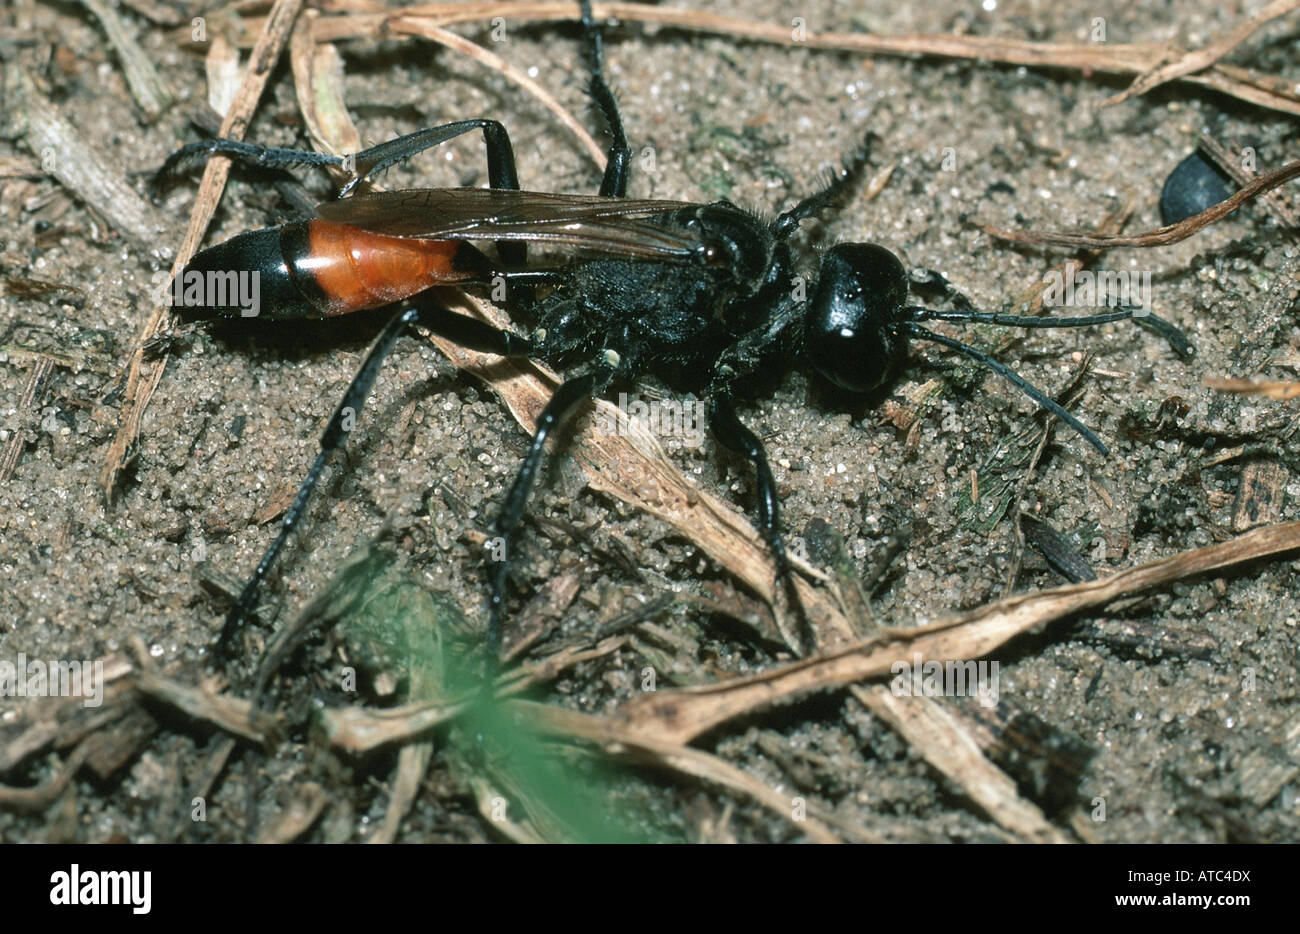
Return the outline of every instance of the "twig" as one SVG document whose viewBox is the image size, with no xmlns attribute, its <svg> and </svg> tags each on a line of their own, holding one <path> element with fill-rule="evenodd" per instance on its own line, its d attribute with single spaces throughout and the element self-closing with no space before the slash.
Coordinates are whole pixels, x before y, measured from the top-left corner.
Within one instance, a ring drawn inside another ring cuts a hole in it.
<svg viewBox="0 0 1300 934">
<path fill-rule="evenodd" d="M 1300 549 L 1300 521 L 1260 528 L 1223 543 L 1185 552 L 1100 579 L 1018 596 L 914 630 L 890 629 L 886 635 L 796 662 L 763 673 L 703 687 L 666 690 L 644 695 L 623 706 L 617 714 L 639 735 L 683 744 L 724 722 L 814 690 L 823 690 L 889 674 L 896 660 L 912 664 L 917 653 L 926 661 L 966 660 L 983 657 L 1017 635 L 1088 608 L 1104 605 L 1117 597 L 1237 563 Z"/>
<path fill-rule="evenodd" d="M 1240 152 L 1234 153 L 1209 134 L 1203 134 L 1198 143 L 1198 149 L 1221 169 L 1234 179 L 1239 186 L 1249 185 L 1258 176 L 1258 172 L 1245 168 Z M 1284 226 L 1290 228 L 1300 227 L 1300 216 L 1279 190 L 1275 190 L 1261 194 L 1261 200 L 1265 208 Z"/>
<path fill-rule="evenodd" d="M 1241 394 L 1255 394 L 1276 400 L 1285 400 L 1300 397 L 1300 381 L 1258 381 L 1241 378 L 1208 378 L 1204 381 L 1210 387 L 1225 392 Z"/>
<path fill-rule="evenodd" d="M 1109 106 L 1148 92 L 1154 88 L 1183 76 L 1204 70 L 1228 54 L 1260 28 L 1272 20 L 1292 12 L 1300 6 L 1300 0 L 1276 0 L 1254 17 L 1238 25 L 1224 37 L 1197 50 L 1186 52 L 1176 60 L 1159 66 L 1141 75 L 1124 91 L 1106 100 L 1103 104 Z"/>
<path fill-rule="evenodd" d="M 642 3 L 597 3 L 592 6 L 596 18 L 646 22 L 760 42 L 879 55 L 940 57 L 1069 70 L 1090 74 L 1147 75 L 1153 61 L 1168 61 L 1179 50 L 1165 43 L 1052 43 L 994 37 L 939 34 L 884 35 L 805 31 L 798 34 L 788 24 L 755 22 L 703 11 L 656 6 Z M 576 17 L 572 1 L 496 2 L 424 4 L 388 11 L 379 3 L 348 2 L 346 12 L 322 18 L 321 40 L 383 38 L 392 19 L 420 17 L 438 28 L 465 22 L 483 22 L 499 16 L 514 21 L 528 20 L 571 21 Z M 1221 52 L 1198 72 L 1176 75 L 1176 80 L 1212 89 L 1265 108 L 1300 115 L 1300 98 L 1291 82 L 1246 69 L 1214 63 Z M 1254 31 L 1254 25 L 1238 39 L 1242 27 L 1206 49 L 1228 51 Z M 1204 55 L 1205 49 L 1190 54 Z M 1176 64 L 1188 61 L 1180 56 Z"/>
<path fill-rule="evenodd" d="M 53 360 L 43 355 L 38 355 L 32 367 L 17 405 L 17 411 L 21 412 L 29 408 L 39 407 L 39 399 L 42 393 L 45 380 L 53 368 Z M 26 440 L 26 429 L 18 424 L 0 452 L 0 486 L 5 485 L 16 467 Z"/>
<path fill-rule="evenodd" d="M 1179 223 L 1133 235 L 1110 235 L 1087 232 L 1073 233 L 1059 232 L 1010 231 L 991 225 L 983 225 L 982 229 L 991 236 L 1008 241 L 1026 244 L 1070 248 L 1152 247 L 1169 245 L 1186 239 L 1205 227 L 1216 222 L 1234 211 L 1243 204 L 1300 176 L 1300 159 L 1259 177 L 1227 199 Z"/>
</svg>

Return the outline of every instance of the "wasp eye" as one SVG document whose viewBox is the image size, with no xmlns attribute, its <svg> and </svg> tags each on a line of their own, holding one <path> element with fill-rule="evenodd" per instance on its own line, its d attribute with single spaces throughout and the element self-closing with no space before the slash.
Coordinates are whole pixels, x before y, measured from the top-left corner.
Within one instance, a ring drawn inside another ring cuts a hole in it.
<svg viewBox="0 0 1300 934">
<path fill-rule="evenodd" d="M 807 353 L 812 367 L 833 383 L 852 392 L 868 392 L 885 383 L 906 353 L 906 340 L 893 327 L 907 296 L 908 282 L 902 263 L 889 250 L 875 244 L 839 244 L 826 252 L 806 323 Z"/>
</svg>

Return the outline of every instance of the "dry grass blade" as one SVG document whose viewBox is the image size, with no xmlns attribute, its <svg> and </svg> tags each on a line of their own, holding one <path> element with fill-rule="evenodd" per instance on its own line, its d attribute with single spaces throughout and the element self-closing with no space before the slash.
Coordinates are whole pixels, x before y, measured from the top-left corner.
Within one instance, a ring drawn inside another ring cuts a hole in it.
<svg viewBox="0 0 1300 934">
<path fill-rule="evenodd" d="M 143 330 L 129 364 L 126 392 L 115 438 L 110 445 L 101 481 L 107 503 L 111 504 L 119 478 L 129 461 L 139 435 L 143 414 L 165 370 L 168 355 L 162 354 L 145 369 L 146 347 L 170 320 L 169 307 L 160 301 Z M 276 0 L 261 36 L 252 54 L 238 95 L 221 126 L 219 136 L 236 139 L 242 138 L 304 0 Z M 189 226 L 172 268 L 173 278 L 198 248 L 217 205 L 229 171 L 229 158 L 217 157 L 207 162 L 191 214 Z"/>
<path fill-rule="evenodd" d="M 390 843 L 395 840 L 401 823 L 415 800 L 422 780 L 432 758 L 434 748 L 432 743 L 424 742 L 403 746 L 398 755 L 398 763 L 391 781 L 392 789 L 389 803 L 382 821 L 369 839 L 369 843 Z"/>
<path fill-rule="evenodd" d="M 391 708 L 375 709 L 356 707 L 343 707 L 322 711 L 320 715 L 325 737 L 333 745 L 353 753 L 363 753 L 389 744 L 402 742 L 426 733 L 441 724 L 449 721 L 464 713 L 470 705 L 471 699 L 447 700 L 422 701 Z"/>
<path fill-rule="evenodd" d="M 519 668 L 514 669 L 503 676 L 497 687 L 499 697 L 507 697 L 521 693 L 531 687 L 551 681 L 561 672 L 583 662 L 606 656 L 624 647 L 628 642 L 627 637 L 616 635 L 607 638 L 593 646 L 576 646 L 565 649 Z"/>
<path fill-rule="evenodd" d="M 77 747 L 57 775 L 44 784 L 29 788 L 18 788 L 0 785 L 0 807 L 37 811 L 45 809 L 62 794 L 76 773 L 86 761 L 93 748 L 87 740 Z"/>
<path fill-rule="evenodd" d="M 313 143 L 318 150 L 340 156 L 361 149 L 360 137 L 347 114 L 341 91 L 341 59 L 334 45 L 321 40 L 318 11 L 309 10 L 295 30 L 291 54 L 299 103 Z M 533 97 L 554 115 L 575 137 L 597 166 L 603 170 L 606 159 L 605 152 L 573 115 L 539 84 L 498 56 L 456 34 L 432 25 L 423 19 L 409 20 L 398 18 L 387 24 L 392 35 L 408 35 L 441 44 L 497 72 Z"/>
<path fill-rule="evenodd" d="M 795 803 L 790 796 L 782 794 L 715 756 L 672 741 L 663 741 L 628 728 L 617 720 L 530 702 L 515 701 L 514 705 L 540 727 L 563 737 L 580 739 L 597 744 L 620 756 L 630 756 L 649 764 L 679 772 L 744 794 L 793 823 L 796 828 L 818 844 L 843 842 L 828 826 L 811 813 L 801 819 L 795 817 Z M 860 831 L 854 835 L 865 842 L 872 839 L 868 832 Z"/>
<path fill-rule="evenodd" d="M 150 670 L 139 670 L 134 683 L 141 692 L 169 705 L 195 719 L 209 723 L 233 734 L 255 742 L 265 742 L 278 722 L 276 716 L 254 710 L 250 701 L 225 694 L 216 694 L 166 678 Z"/>
<path fill-rule="evenodd" d="M 37 407 L 44 388 L 45 380 L 53 370 L 54 364 L 50 358 L 40 354 L 35 360 L 16 406 L 18 412 Z M 0 486 L 7 484 L 20 459 L 22 450 L 27 441 L 28 431 L 20 425 L 13 432 L 0 450 Z"/>
<path fill-rule="evenodd" d="M 1205 227 L 1216 222 L 1234 211 L 1243 204 L 1300 176 L 1300 159 L 1259 177 L 1227 199 L 1179 223 L 1132 235 L 1111 235 L 1092 233 L 1009 231 L 990 225 L 982 225 L 982 229 L 991 236 L 1016 243 L 1072 248 L 1098 249 L 1120 247 L 1150 247 L 1170 245 L 1186 239 Z"/>
<path fill-rule="evenodd" d="M 927 761 L 946 775 L 1001 826 L 1026 842 L 1045 843 L 1066 843 L 1070 840 L 1049 822 L 1037 806 L 1021 797 L 1013 780 L 985 757 L 975 740 L 943 703 L 925 696 L 897 697 L 884 684 L 866 687 L 856 686 L 851 689 L 854 696 L 901 735 L 924 756 Z"/>
<path fill-rule="evenodd" d="M 1300 6 L 1300 0 L 1276 0 L 1253 17 L 1238 25 L 1224 37 L 1197 50 L 1186 52 L 1176 60 L 1159 66 L 1141 75 L 1124 91 L 1106 100 L 1104 105 L 1113 105 L 1142 94 L 1182 76 L 1201 71 L 1216 63 L 1270 21 L 1292 12 Z"/>
<path fill-rule="evenodd" d="M 1246 162 L 1242 157 L 1244 147 L 1239 146 L 1235 147 L 1235 152 L 1208 134 L 1203 134 L 1198 143 L 1198 151 L 1225 172 L 1240 186 L 1249 185 L 1259 174 L 1252 167 L 1248 168 Z M 1300 215 L 1288 201 L 1280 189 L 1261 194 L 1262 205 L 1285 227 L 1300 227 Z"/>
<path fill-rule="evenodd" d="M 48 718 L 31 725 L 16 737 L 0 748 L 0 774 L 6 773 L 16 765 L 51 744 L 60 733 L 60 724 L 53 718 Z"/>
<path fill-rule="evenodd" d="M 1242 68 L 1221 64 L 1212 67 L 1203 75 L 1188 75 L 1181 79 L 1189 83 L 1208 88 L 1260 107 L 1293 114 L 1300 114 L 1300 97 L 1293 82 L 1281 78 L 1265 75 Z"/>
<path fill-rule="evenodd" d="M 348 707 L 323 710 L 320 715 L 325 734 L 332 744 L 358 755 L 386 745 L 406 742 L 424 735 L 437 726 L 461 715 L 474 699 L 469 694 L 458 697 L 416 701 L 395 707 L 379 709 Z M 623 647 L 627 641 L 625 637 L 615 636 L 604 640 L 596 646 L 569 649 L 505 674 L 497 686 L 497 696 L 503 698 L 514 696 L 532 687 L 552 680 L 563 671 L 577 664 L 607 655 Z"/>
<path fill-rule="evenodd" d="M 299 786 L 293 799 L 283 810 L 274 822 L 265 827 L 255 841 L 261 844 L 289 844 L 308 831 L 320 817 L 329 801 L 329 796 L 318 783 L 309 782 Z"/>
<path fill-rule="evenodd" d="M 174 9 L 164 3 L 157 0 L 122 0 L 122 5 L 128 7 L 157 24 L 170 26 L 177 25 L 188 18 L 187 11 Z"/>
<path fill-rule="evenodd" d="M 237 96 L 241 82 L 239 49 L 222 33 L 217 33 L 212 38 L 204 63 L 208 105 L 215 114 L 220 115 L 228 113 Z"/>
<path fill-rule="evenodd" d="M 502 793 L 485 778 L 476 776 L 469 780 L 480 815 L 489 826 L 512 842 L 525 845 L 538 845 L 549 842 L 543 838 L 530 826 L 513 821 L 499 813 L 498 803 L 502 798 Z"/>
<path fill-rule="evenodd" d="M 1225 566 L 1300 548 L 1300 522 L 1290 522 L 1258 529 L 1223 543 L 1189 551 L 1092 581 L 1014 597 L 953 618 L 913 630 L 890 630 L 887 635 L 821 654 L 756 675 L 714 685 L 647 694 L 623 707 L 617 715 L 636 735 L 672 743 L 685 743 L 723 722 L 806 693 L 887 675 L 895 661 L 913 662 L 918 653 L 925 661 L 968 660 L 983 657 L 1015 636 L 1056 619 L 1106 603 L 1118 597 Z"/>
<path fill-rule="evenodd" d="M 314 148 L 332 155 L 341 156 L 359 151 L 362 147 L 360 135 L 348 114 L 343 95 L 343 60 L 336 47 L 328 43 L 318 43 L 313 35 L 319 14 L 314 10 L 307 10 L 297 22 L 290 43 L 290 57 L 297 101 Z M 341 169 L 335 169 L 336 182 L 345 179 L 347 174 Z"/>
<path fill-rule="evenodd" d="M 1285 400 L 1300 397 L 1300 381 L 1259 381 L 1241 378 L 1208 378 L 1204 381 L 1210 387 L 1221 391 L 1242 394 L 1254 394 L 1277 400 Z"/>
</svg>

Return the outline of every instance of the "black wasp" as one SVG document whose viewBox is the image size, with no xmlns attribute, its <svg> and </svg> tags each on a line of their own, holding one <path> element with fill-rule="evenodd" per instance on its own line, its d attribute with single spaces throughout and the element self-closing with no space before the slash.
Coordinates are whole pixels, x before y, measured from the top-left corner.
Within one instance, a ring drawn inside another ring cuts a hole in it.
<svg viewBox="0 0 1300 934">
<path fill-rule="evenodd" d="M 346 441 L 345 425 L 360 411 L 385 357 L 412 324 L 481 352 L 538 359 L 575 370 L 550 399 L 494 525 L 503 557 L 508 558 L 544 453 L 545 442 L 583 403 L 618 382 L 669 369 L 690 376 L 687 388 L 708 399 L 709 426 L 721 445 L 748 461 L 756 472 L 758 523 L 783 580 L 791 570 L 782 539 L 776 486 L 761 441 L 734 413 L 733 386 L 782 360 L 801 359 L 833 384 L 854 393 L 867 393 L 888 381 L 906 358 L 909 338 L 932 341 L 962 353 L 1001 375 L 1105 454 L 1106 446 L 1079 420 L 1006 366 L 962 342 L 922 327 L 929 320 L 970 321 L 1022 327 L 1079 327 L 1131 318 L 1129 309 L 1070 319 L 979 313 L 936 272 L 923 279 L 961 309 L 944 312 L 907 304 L 910 279 L 896 255 L 878 244 L 844 242 L 825 251 L 816 283 L 802 297 L 788 240 L 803 220 L 825 209 L 861 173 L 867 160 L 864 147 L 825 188 L 800 201 L 770 223 L 724 200 L 707 204 L 626 198 L 631 154 L 617 105 L 604 76 L 602 36 L 587 2 L 581 3 L 592 97 L 613 139 L 598 196 L 520 191 L 509 134 L 497 120 L 473 119 L 418 131 L 347 158 L 218 139 L 191 143 L 166 160 L 160 178 L 202 154 L 221 153 L 260 167 L 340 164 L 353 174 L 336 201 L 321 204 L 309 220 L 243 234 L 197 254 L 183 271 L 183 284 L 199 283 L 201 317 L 233 317 L 247 312 L 236 301 L 203 297 L 201 285 L 221 276 L 257 274 L 262 318 L 322 318 L 408 300 L 374 342 L 323 434 L 320 451 L 264 556 L 228 615 L 221 639 L 226 646 L 258 601 L 259 589 L 303 512 L 328 459 Z M 426 189 L 349 194 L 364 178 L 435 145 L 477 129 L 484 133 L 490 188 Z M 516 309 L 535 325 L 527 337 L 448 311 L 432 297 L 431 286 L 486 284 L 508 282 Z M 492 564 L 488 647 L 497 653 L 505 605 L 508 559 Z M 571 246 L 575 258 L 555 268 L 525 268 L 528 242 Z M 488 257 L 472 241 L 494 241 L 498 260 Z"/>
</svg>

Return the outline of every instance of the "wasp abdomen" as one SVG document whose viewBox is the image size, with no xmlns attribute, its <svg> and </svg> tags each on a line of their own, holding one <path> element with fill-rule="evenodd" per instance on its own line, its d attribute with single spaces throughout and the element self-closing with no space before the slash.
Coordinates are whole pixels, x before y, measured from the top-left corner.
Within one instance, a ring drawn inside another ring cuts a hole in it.
<svg viewBox="0 0 1300 934">
<path fill-rule="evenodd" d="M 489 272 L 486 257 L 469 243 L 382 236 L 354 226 L 317 219 L 244 233 L 195 255 L 173 285 L 173 304 L 210 316 L 291 319 L 328 317 L 380 306 L 406 298 L 432 286 L 482 278 Z"/>
<path fill-rule="evenodd" d="M 315 288 L 324 299 L 323 315 L 332 315 L 378 307 L 411 296 L 435 284 L 452 283 L 478 277 L 485 271 L 482 254 L 468 243 L 382 236 L 356 227 L 317 219 L 296 227 L 305 227 L 306 248 L 304 252 L 297 241 L 299 234 L 286 227 L 281 238 L 286 258 L 292 258 L 291 273 L 304 291 Z"/>
</svg>

